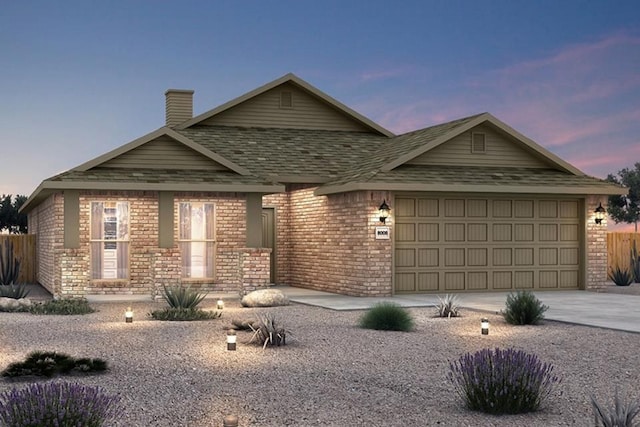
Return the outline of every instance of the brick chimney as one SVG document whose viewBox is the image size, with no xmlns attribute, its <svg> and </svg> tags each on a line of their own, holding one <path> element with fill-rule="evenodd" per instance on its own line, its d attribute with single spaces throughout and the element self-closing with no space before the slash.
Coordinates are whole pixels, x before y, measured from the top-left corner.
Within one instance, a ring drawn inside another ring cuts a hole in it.
<svg viewBox="0 0 640 427">
<path fill-rule="evenodd" d="M 166 126 L 173 127 L 182 123 L 192 118 L 193 116 L 193 97 L 194 91 L 192 90 L 169 89 L 165 92 L 166 102 Z"/>
</svg>

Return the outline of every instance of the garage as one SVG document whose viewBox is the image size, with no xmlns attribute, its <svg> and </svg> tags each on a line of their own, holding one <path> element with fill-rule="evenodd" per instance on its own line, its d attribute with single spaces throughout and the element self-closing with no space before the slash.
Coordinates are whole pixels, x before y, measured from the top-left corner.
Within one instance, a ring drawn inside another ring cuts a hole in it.
<svg viewBox="0 0 640 427">
<path fill-rule="evenodd" d="M 530 289 L 548 290 L 557 289 L 568 290 L 581 288 L 581 263 L 580 214 L 584 208 L 581 199 L 571 198 L 510 197 L 449 196 L 422 194 L 397 194 L 394 201 L 395 210 L 394 257 L 394 293 L 452 292 Z"/>
</svg>

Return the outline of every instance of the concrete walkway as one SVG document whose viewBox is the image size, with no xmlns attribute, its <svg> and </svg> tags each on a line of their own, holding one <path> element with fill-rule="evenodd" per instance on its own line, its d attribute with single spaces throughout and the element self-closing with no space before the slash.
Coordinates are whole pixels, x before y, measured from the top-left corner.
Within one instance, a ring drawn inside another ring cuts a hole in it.
<svg viewBox="0 0 640 427">
<path fill-rule="evenodd" d="M 535 291 L 536 297 L 549 307 L 544 317 L 549 320 L 640 333 L 640 296 L 580 291 Z M 438 303 L 438 296 L 433 294 L 417 294 L 388 297 L 354 297 L 292 287 L 278 286 L 293 302 L 337 310 L 363 310 L 383 301 L 393 302 L 404 307 L 429 307 Z M 504 309 L 508 293 L 493 292 L 489 293 L 459 293 L 460 306 L 469 309 L 497 313 Z"/>
</svg>

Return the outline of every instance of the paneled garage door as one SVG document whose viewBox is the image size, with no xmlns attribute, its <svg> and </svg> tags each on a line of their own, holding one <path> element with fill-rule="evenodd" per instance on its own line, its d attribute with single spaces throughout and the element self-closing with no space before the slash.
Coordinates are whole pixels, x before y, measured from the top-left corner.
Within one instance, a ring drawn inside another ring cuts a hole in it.
<svg viewBox="0 0 640 427">
<path fill-rule="evenodd" d="M 395 240 L 394 283 L 395 293 L 480 291 L 487 290 L 542 289 L 577 289 L 580 285 L 580 224 L 579 215 L 581 202 L 577 199 L 465 198 L 397 195 L 394 202 Z"/>
</svg>

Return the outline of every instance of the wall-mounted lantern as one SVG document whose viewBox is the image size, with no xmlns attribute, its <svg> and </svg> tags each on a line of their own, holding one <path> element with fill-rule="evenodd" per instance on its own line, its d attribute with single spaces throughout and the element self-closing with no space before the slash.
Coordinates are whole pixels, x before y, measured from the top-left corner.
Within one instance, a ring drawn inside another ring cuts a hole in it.
<svg viewBox="0 0 640 427">
<path fill-rule="evenodd" d="M 599 203 L 599 205 L 595 210 L 595 223 L 600 225 L 605 217 L 605 208 L 602 207 L 601 203 Z"/>
<path fill-rule="evenodd" d="M 228 330 L 227 333 L 226 337 L 227 345 L 227 350 L 230 351 L 235 351 L 236 349 L 236 343 L 237 339 L 236 332 L 233 330 Z"/>
<path fill-rule="evenodd" d="M 125 312 L 125 322 L 128 323 L 132 323 L 133 321 L 133 311 L 131 307 L 127 307 L 126 311 Z"/>
<path fill-rule="evenodd" d="M 224 307 L 224 301 L 222 299 L 218 299 L 220 300 L 217 300 L 217 304 L 216 306 L 218 310 L 222 310 Z"/>
<path fill-rule="evenodd" d="M 489 320 L 486 318 L 482 318 L 481 321 L 481 334 L 484 335 L 488 335 L 489 333 Z"/>
<path fill-rule="evenodd" d="M 385 224 L 386 220 L 389 216 L 390 208 L 385 199 L 379 208 L 379 219 L 381 223 Z"/>
</svg>

